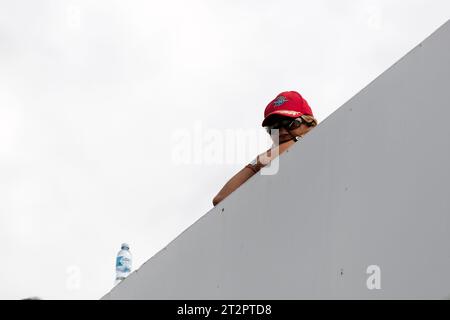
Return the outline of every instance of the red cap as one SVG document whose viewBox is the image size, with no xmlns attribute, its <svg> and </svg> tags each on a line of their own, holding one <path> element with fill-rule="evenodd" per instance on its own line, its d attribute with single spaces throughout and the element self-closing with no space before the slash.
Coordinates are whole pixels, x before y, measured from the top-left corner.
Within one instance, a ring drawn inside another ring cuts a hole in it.
<svg viewBox="0 0 450 320">
<path fill-rule="evenodd" d="M 313 116 L 312 110 L 305 99 L 296 91 L 287 91 L 281 93 L 273 100 L 268 104 L 265 110 L 264 115 L 265 119 L 262 123 L 263 128 L 267 125 L 269 117 L 272 115 L 280 115 L 289 117 L 293 118 L 297 118 L 303 115 L 309 115 Z"/>
</svg>

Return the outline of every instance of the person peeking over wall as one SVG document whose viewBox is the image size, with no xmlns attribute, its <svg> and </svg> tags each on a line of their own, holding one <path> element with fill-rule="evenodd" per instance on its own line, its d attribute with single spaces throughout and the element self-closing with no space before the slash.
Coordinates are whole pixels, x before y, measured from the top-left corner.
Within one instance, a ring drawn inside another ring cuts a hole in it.
<svg viewBox="0 0 450 320">
<path fill-rule="evenodd" d="M 264 113 L 264 118 L 262 125 L 271 137 L 274 143 L 270 149 L 256 157 L 252 162 L 248 164 L 230 179 L 213 199 L 213 205 L 215 206 L 238 188 L 251 177 L 260 171 L 264 167 L 268 165 L 271 161 L 284 152 L 319 123 L 314 117 L 312 110 L 305 99 L 297 91 L 287 91 L 279 94 L 266 106 Z"/>
</svg>

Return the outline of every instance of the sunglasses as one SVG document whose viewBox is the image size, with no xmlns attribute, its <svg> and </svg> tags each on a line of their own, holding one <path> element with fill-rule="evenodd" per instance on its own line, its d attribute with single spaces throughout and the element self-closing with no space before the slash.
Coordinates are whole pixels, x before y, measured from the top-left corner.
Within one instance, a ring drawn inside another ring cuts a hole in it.
<svg viewBox="0 0 450 320">
<path fill-rule="evenodd" d="M 266 127 L 266 131 L 270 134 L 271 134 L 271 130 L 276 129 L 284 128 L 290 131 L 299 128 L 303 122 L 304 123 L 306 124 L 308 123 L 301 118 L 297 118 L 295 119 L 285 119 L 277 122 L 271 125 Z"/>
</svg>

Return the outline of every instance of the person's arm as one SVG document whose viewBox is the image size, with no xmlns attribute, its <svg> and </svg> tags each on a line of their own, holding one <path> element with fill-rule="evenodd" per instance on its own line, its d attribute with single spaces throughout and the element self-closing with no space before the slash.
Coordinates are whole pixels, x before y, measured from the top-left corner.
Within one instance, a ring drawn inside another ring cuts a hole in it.
<svg viewBox="0 0 450 320">
<path fill-rule="evenodd" d="M 229 180 L 214 198 L 213 201 L 213 205 L 215 206 L 240 186 L 256 173 L 258 171 L 254 171 L 247 166 L 242 169 Z"/>
<path fill-rule="evenodd" d="M 261 168 L 265 166 L 278 155 L 281 154 L 295 142 L 294 140 L 289 140 L 263 153 L 256 158 L 256 163 L 248 165 L 242 169 L 235 175 L 230 179 L 213 199 L 213 205 L 215 206 L 228 196 L 230 194 L 238 188 L 261 169 Z"/>
</svg>

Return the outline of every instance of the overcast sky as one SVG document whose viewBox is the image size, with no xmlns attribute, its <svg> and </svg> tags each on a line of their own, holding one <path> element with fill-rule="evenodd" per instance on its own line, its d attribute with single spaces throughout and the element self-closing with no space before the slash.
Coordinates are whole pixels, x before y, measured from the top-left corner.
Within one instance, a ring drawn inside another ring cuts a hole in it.
<svg viewBox="0 0 450 320">
<path fill-rule="evenodd" d="M 319 122 L 323 120 L 449 19 L 450 2 L 446 0 L 351 0 L 296 1 L 266 0 L 114 1 L 110 0 L 70 1 L 0 0 L 0 238 L 2 259 L 0 299 L 15 299 L 36 296 L 46 299 L 98 299 L 112 288 L 115 274 L 113 262 L 122 242 L 129 242 L 133 256 L 133 269 L 137 268 L 213 207 L 212 198 L 232 175 L 256 155 L 253 150 L 245 153 L 240 161 L 208 161 L 207 151 L 223 152 L 226 133 L 241 132 L 264 134 L 261 123 L 265 106 L 281 91 L 297 90 L 306 98 Z M 267 140 L 256 147 L 260 153 L 270 146 Z"/>
</svg>

